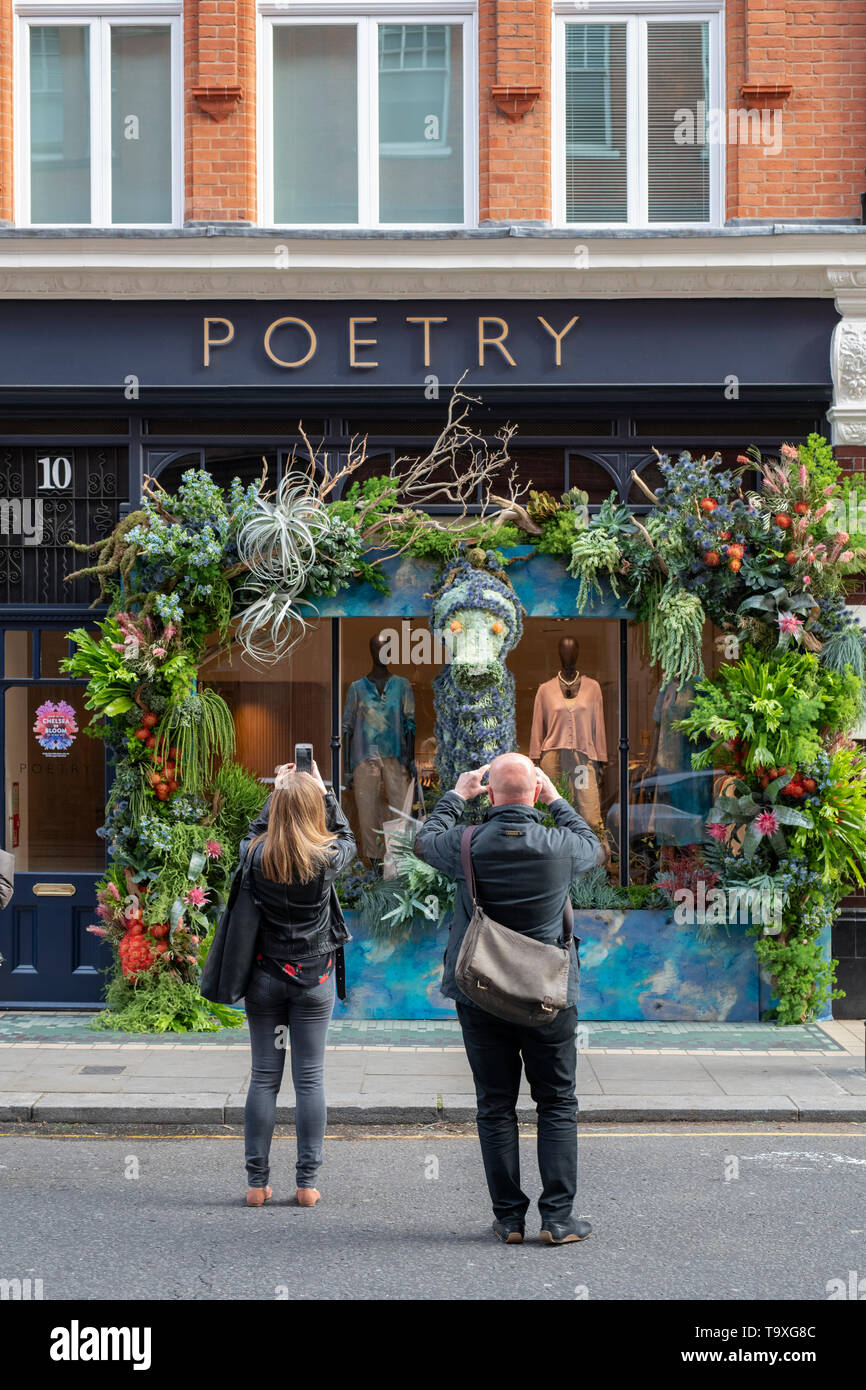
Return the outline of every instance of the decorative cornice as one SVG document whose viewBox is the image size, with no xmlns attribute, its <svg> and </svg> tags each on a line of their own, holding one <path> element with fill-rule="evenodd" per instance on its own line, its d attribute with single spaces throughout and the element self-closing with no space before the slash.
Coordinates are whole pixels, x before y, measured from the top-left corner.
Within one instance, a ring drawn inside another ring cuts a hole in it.
<svg viewBox="0 0 866 1390">
<path fill-rule="evenodd" d="M 748 82 L 741 85 L 740 93 L 742 97 L 758 104 L 773 101 L 782 102 L 792 95 L 793 86 L 785 82 Z"/>
<path fill-rule="evenodd" d="M 510 124 L 519 122 L 535 104 L 542 92 L 542 86 L 498 85 L 491 88 L 491 98 Z"/>
<path fill-rule="evenodd" d="M 223 122 L 231 115 L 237 105 L 243 99 L 243 88 L 239 86 L 227 86 L 223 87 L 209 86 L 199 86 L 191 88 L 191 94 L 197 102 L 200 108 L 209 115 L 217 122 Z"/>
</svg>

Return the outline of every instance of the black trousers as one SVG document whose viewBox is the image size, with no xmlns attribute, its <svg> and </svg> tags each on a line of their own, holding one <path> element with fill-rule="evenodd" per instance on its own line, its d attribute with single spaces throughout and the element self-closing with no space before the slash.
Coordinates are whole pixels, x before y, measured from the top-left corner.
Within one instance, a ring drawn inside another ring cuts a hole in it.
<svg viewBox="0 0 866 1390">
<path fill-rule="evenodd" d="M 576 1044 L 577 1010 L 574 1004 L 561 1012 L 551 1024 L 536 1029 L 501 1020 L 475 1006 L 457 1002 L 457 1011 L 476 1090 L 478 1131 L 485 1171 L 495 1216 L 501 1220 L 523 1220 L 530 1203 L 520 1184 L 519 1138 L 516 1107 L 523 1066 L 537 1110 L 537 1155 L 543 1190 L 538 1203 L 542 1221 L 564 1222 L 571 1216 L 577 1183 L 577 1151 Z"/>
</svg>

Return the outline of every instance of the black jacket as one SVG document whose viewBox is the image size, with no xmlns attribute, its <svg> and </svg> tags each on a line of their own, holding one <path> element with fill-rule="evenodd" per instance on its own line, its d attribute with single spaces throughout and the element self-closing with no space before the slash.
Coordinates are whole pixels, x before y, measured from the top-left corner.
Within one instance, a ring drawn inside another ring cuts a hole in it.
<svg viewBox="0 0 866 1390">
<path fill-rule="evenodd" d="M 252 851 L 250 873 L 251 891 L 260 911 L 258 950 L 280 961 L 312 958 L 323 955 L 348 941 L 349 934 L 333 884 L 337 876 L 355 856 L 356 844 L 348 821 L 330 789 L 325 796 L 326 825 L 337 837 L 328 866 L 308 884 L 283 884 L 267 878 L 261 870 L 262 843 Z M 240 847 L 240 862 L 243 863 L 251 842 L 267 828 L 271 802 L 270 796 L 259 817 L 251 823 L 248 833 Z"/>
<path fill-rule="evenodd" d="M 214 936 L 202 974 L 200 992 L 205 999 L 230 1005 L 245 997 L 257 952 L 272 953 L 263 946 L 271 941 L 276 959 L 314 957 L 350 939 L 332 880 L 355 854 L 355 841 L 332 792 L 326 795 L 326 822 L 338 837 L 332 852 L 332 862 L 320 877 L 314 926 L 310 927 L 312 899 L 294 905 L 291 887 L 275 884 L 258 874 L 254 885 L 252 857 L 247 856 L 251 841 L 267 827 L 271 798 L 251 826 L 240 848 L 239 865 L 233 879 L 228 902 Z M 263 883 L 269 891 L 267 920 L 257 892 Z M 292 932 L 293 912 L 301 924 L 301 939 Z M 323 907 L 326 925 L 321 928 L 319 912 Z"/>
<path fill-rule="evenodd" d="M 553 829 L 541 825 L 541 810 L 533 806 L 514 804 L 490 807 L 472 838 L 472 857 L 478 900 L 495 921 L 547 944 L 561 944 L 563 932 L 563 911 L 572 879 L 603 861 L 604 851 L 590 828 L 564 798 L 557 798 L 548 807 L 556 823 Z M 460 842 L 464 826 L 459 824 L 465 803 L 453 790 L 442 797 L 416 838 L 415 851 L 429 864 L 458 881 L 456 901 L 445 955 L 441 993 L 455 1001 L 468 1002 L 456 984 L 455 969 L 459 952 L 472 912 L 472 903 L 461 867 Z M 569 973 L 568 1004 L 577 1001 L 578 977 L 576 954 L 573 950 Z"/>
</svg>

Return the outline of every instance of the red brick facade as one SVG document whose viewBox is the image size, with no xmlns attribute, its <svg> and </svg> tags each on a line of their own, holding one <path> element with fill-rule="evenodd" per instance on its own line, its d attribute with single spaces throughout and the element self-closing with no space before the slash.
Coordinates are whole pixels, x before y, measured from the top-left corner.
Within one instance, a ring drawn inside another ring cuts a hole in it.
<svg viewBox="0 0 866 1390">
<path fill-rule="evenodd" d="M 774 155 L 753 144 L 728 144 L 726 155 L 726 218 L 857 217 L 866 161 L 866 8 L 849 0 L 729 0 L 725 20 L 726 106 L 781 112 L 781 150 Z M 479 101 L 479 214 L 481 222 L 551 220 L 551 8 L 548 0 L 478 0 Z M 186 0 L 184 17 L 185 79 L 185 221 L 256 221 L 256 17 L 254 0 Z M 0 220 L 13 221 L 12 0 L 0 0 Z"/>
</svg>

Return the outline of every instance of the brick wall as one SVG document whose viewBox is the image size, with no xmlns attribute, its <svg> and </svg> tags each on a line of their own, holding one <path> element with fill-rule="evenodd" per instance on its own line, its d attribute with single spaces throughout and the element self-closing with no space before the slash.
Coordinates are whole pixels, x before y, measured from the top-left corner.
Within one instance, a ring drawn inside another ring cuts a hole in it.
<svg viewBox="0 0 866 1390">
<path fill-rule="evenodd" d="M 550 220 L 550 63 L 551 24 L 548 0 L 479 0 L 479 215 L 481 221 Z M 539 86 L 541 90 L 528 111 L 513 122 L 508 117 L 529 98 L 520 96 Z M 500 94 L 500 106 L 491 94 L 495 88 Z"/>
<path fill-rule="evenodd" d="M 866 184 L 866 7 L 849 0 L 728 0 L 726 23 L 727 106 L 781 112 L 781 152 L 773 155 L 754 145 L 730 143 L 726 148 L 727 217 L 859 217 L 859 196 Z M 481 221 L 547 221 L 550 217 L 551 22 L 549 0 L 479 0 L 479 205 Z M 184 55 L 186 89 L 185 220 L 256 220 L 255 0 L 185 0 Z M 0 0 L 0 220 L 12 220 L 12 95 L 11 90 L 12 0 Z M 219 97 L 224 89 L 240 89 L 238 100 Z M 211 98 L 193 95 L 194 87 L 217 93 Z M 526 109 L 519 119 L 509 120 L 522 103 Z M 790 96 L 776 93 L 790 86 Z"/>
<path fill-rule="evenodd" d="M 184 26 L 185 112 L 185 221 L 256 221 L 256 33 L 254 0 L 186 0 Z"/>
<path fill-rule="evenodd" d="M 841 0 L 728 0 L 726 22 L 727 105 L 781 111 L 781 153 L 773 155 L 751 145 L 727 146 L 727 216 L 732 217 L 860 217 L 859 195 L 866 185 L 866 6 Z M 756 95 L 749 89 L 791 86 L 790 96 Z"/>
</svg>

